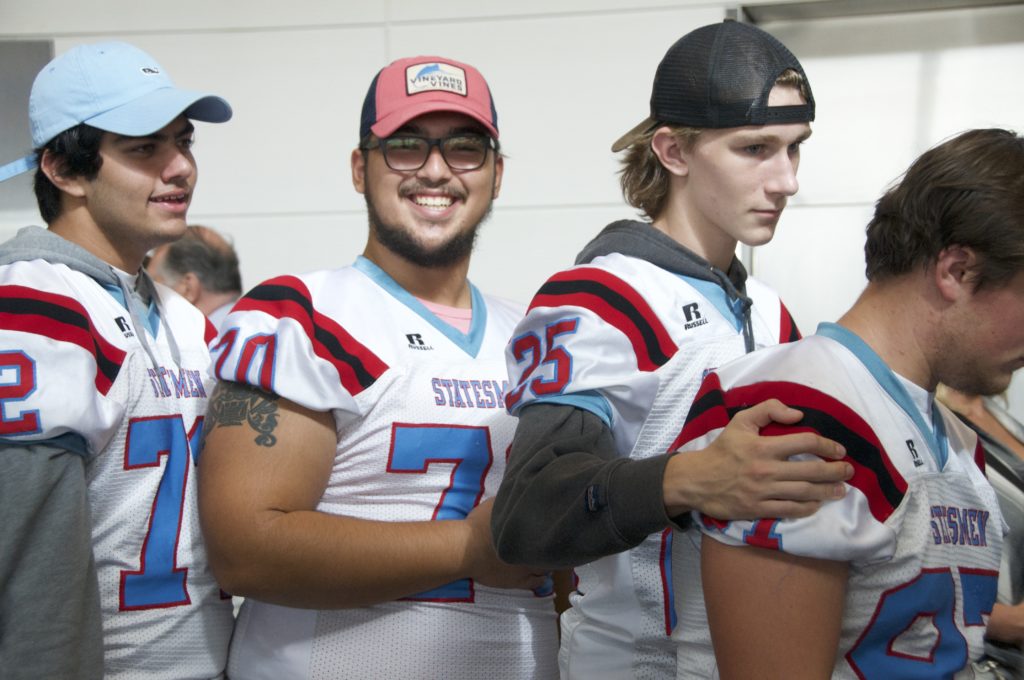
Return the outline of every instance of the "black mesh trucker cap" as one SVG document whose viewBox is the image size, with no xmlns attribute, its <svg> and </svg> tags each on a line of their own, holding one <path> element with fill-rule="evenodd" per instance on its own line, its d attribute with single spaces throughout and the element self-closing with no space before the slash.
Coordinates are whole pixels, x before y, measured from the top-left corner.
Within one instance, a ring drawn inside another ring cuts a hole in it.
<svg viewBox="0 0 1024 680">
<path fill-rule="evenodd" d="M 808 122 L 814 120 L 815 107 L 808 80 L 797 58 L 776 38 L 752 25 L 727 20 L 721 23 L 705 26 L 688 33 L 671 46 L 657 68 L 650 103 L 650 116 L 615 142 L 611 150 L 619 151 L 631 145 L 636 139 L 659 125 L 672 124 L 700 128 L 727 128 L 756 125 Z M 804 78 L 807 104 L 769 107 L 767 102 L 775 81 L 787 69 L 792 69 Z"/>
</svg>

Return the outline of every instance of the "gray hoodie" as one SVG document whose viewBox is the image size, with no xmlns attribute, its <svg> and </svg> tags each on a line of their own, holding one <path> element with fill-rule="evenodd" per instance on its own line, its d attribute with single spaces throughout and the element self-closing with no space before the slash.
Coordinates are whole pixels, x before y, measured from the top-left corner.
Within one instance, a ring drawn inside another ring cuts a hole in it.
<svg viewBox="0 0 1024 680">
<path fill-rule="evenodd" d="M 92 549 L 90 513 L 84 459 L 77 447 L 63 448 L 61 440 L 27 445 L 0 440 L 0 642 L 0 676 L 8 680 L 47 678 L 70 678 L 92 680 L 103 677 L 103 640 L 97 576 Z M 53 264 L 62 264 L 91 277 L 111 293 L 128 301 L 127 307 L 136 328 L 142 328 L 137 319 L 146 318 L 147 298 L 158 300 L 152 282 L 144 273 L 139 276 L 138 292 L 131 290 L 115 269 L 86 250 L 41 227 L 26 227 L 0 247 L 0 266 L 22 261 L 43 260 Z M 0 329 L 0 350 L 17 349 L 14 338 Z M 144 345 L 146 333 L 136 333 Z"/>
</svg>

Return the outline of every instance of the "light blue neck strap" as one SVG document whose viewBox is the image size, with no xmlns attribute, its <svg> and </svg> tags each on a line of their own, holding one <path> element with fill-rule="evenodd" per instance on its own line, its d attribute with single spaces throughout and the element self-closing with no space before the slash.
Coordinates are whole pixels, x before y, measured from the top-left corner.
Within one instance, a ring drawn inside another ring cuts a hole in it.
<svg viewBox="0 0 1024 680">
<path fill-rule="evenodd" d="M 913 421 L 919 430 L 940 470 L 945 467 L 948 457 L 948 443 L 942 417 L 933 399 L 931 406 L 931 426 L 925 422 L 920 411 L 900 380 L 880 357 L 860 338 L 851 331 L 837 324 L 831 323 L 820 323 L 815 334 L 832 339 L 847 348 L 867 369 L 878 383 Z"/>
</svg>

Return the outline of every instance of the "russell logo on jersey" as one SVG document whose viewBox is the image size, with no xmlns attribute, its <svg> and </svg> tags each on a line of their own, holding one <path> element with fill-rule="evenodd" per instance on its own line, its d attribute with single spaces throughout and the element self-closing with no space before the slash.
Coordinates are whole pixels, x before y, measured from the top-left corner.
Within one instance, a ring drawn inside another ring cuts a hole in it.
<svg viewBox="0 0 1024 680">
<path fill-rule="evenodd" d="M 416 350 L 422 350 L 426 351 L 435 349 L 432 346 L 426 345 L 420 333 L 411 333 L 405 335 L 408 342 L 408 348 Z"/>
<path fill-rule="evenodd" d="M 690 303 L 692 304 L 683 305 L 682 309 L 684 313 L 686 321 L 683 329 L 688 330 L 710 323 L 708 319 L 703 317 L 699 309 L 698 303 Z"/>
<path fill-rule="evenodd" d="M 129 338 L 134 337 L 134 334 L 129 323 L 124 316 L 119 316 L 115 318 L 115 322 L 123 334 L 125 338 Z"/>
</svg>

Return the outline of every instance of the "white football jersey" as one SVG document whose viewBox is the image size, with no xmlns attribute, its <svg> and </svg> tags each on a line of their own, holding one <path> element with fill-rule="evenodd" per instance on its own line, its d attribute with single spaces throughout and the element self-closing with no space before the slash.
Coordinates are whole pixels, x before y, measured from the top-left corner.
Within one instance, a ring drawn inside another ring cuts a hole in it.
<svg viewBox="0 0 1024 680">
<path fill-rule="evenodd" d="M 867 345 L 851 332 L 834 324 L 822 324 L 817 334 L 798 343 L 766 350 L 726 365 L 705 381 L 682 434 L 688 449 L 701 449 L 714 438 L 737 411 L 773 397 L 805 413 L 796 429 L 815 432 L 843 444 L 855 472 L 844 499 L 828 502 L 810 518 L 724 522 L 704 517 L 698 524 L 707 535 L 733 546 L 751 545 L 801 556 L 850 563 L 840 640 L 832 676 L 837 679 L 940 678 L 974 677 L 964 666 L 982 654 L 985 626 L 996 597 L 1004 524 L 997 499 L 980 466 L 984 458 L 976 434 L 921 388 L 895 375 Z M 687 591 L 678 628 L 680 678 L 717 677 L 700 587 Z M 690 587 L 700 578 L 699 534 L 692 530 L 675 538 L 676 565 L 687 565 L 675 575 Z M 785 433 L 788 427 L 772 424 L 762 431 L 768 435 Z"/>
<path fill-rule="evenodd" d="M 208 342 L 214 335 L 204 316 L 184 299 L 165 288 L 162 321 L 152 305 L 147 328 L 134 328 L 116 285 L 108 289 L 85 274 L 35 259 L 0 267 L 0 370 L 3 383 L 1 438 L 16 443 L 46 442 L 82 454 L 85 461 L 103 620 L 105 678 L 145 677 L 151 679 L 215 678 L 223 674 L 232 627 L 231 605 L 217 586 L 208 567 L 197 516 L 195 473 L 204 416 L 210 387 Z M 146 332 L 153 360 L 139 341 L 140 334 Z M 167 327 L 172 327 L 180 363 L 167 336 Z"/>
<path fill-rule="evenodd" d="M 617 254 L 596 257 L 591 264 L 571 268 L 553 276 L 538 292 L 506 351 L 510 375 L 519 381 L 507 400 L 512 413 L 531 403 L 564 403 L 596 413 L 610 427 L 621 456 L 645 458 L 671 451 L 701 380 L 709 371 L 744 353 L 741 300 L 730 299 L 720 285 L 675 274 L 638 258 Z M 671 529 L 649 537 L 634 549 L 576 568 L 578 588 L 571 596 L 572 608 L 563 614 L 559 661 L 562 678 L 674 677 L 676 654 L 670 635 L 675 622 L 672 570 Z M 762 347 L 799 337 L 796 328 L 777 295 L 755 280 L 747 279 L 747 294 L 753 301 L 751 319 L 755 346 Z"/>
<path fill-rule="evenodd" d="M 338 428 L 337 451 L 330 479 L 317 510 L 370 520 L 409 521 L 459 519 L 498 490 L 516 421 L 504 411 L 503 399 L 508 386 L 502 352 L 522 309 L 472 290 L 473 319 L 467 335 L 441 321 L 374 264 L 361 256 L 352 267 L 267 281 L 238 301 L 213 349 L 218 377 L 254 385 L 311 409 L 333 412 Z M 313 611 L 276 606 L 249 599 L 243 604 L 230 654 L 229 675 L 235 679 L 332 678 L 550 678 L 556 675 L 557 633 L 552 598 L 525 590 L 494 589 L 466 579 L 399 600 L 355 609 Z"/>
</svg>

